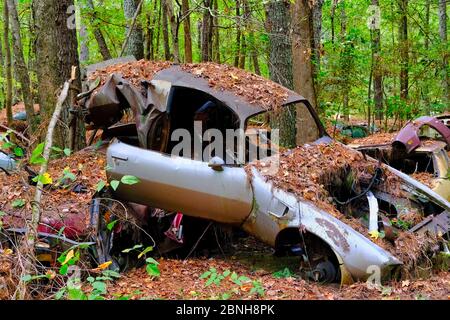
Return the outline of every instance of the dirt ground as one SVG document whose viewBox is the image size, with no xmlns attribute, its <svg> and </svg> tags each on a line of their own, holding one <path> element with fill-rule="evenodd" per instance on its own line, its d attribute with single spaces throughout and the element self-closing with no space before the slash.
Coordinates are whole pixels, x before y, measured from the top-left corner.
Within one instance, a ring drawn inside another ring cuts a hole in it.
<svg viewBox="0 0 450 320">
<path fill-rule="evenodd" d="M 299 258 L 293 257 L 283 258 L 273 257 L 271 249 L 264 246 L 252 238 L 239 240 L 233 252 L 224 256 L 216 256 L 209 258 L 191 258 L 185 261 L 180 259 L 159 259 L 161 274 L 161 278 L 153 279 L 148 276 L 144 268 L 131 270 L 115 283 L 110 285 L 111 298 L 122 296 L 132 299 L 162 299 L 166 300 L 177 299 L 199 300 L 212 299 L 222 299 L 253 300 L 257 299 L 278 300 L 425 300 L 450 300 L 450 272 L 440 272 L 427 279 L 421 279 L 401 281 L 394 281 L 379 288 L 372 288 L 365 283 L 356 283 L 352 285 L 341 287 L 337 284 L 319 284 L 303 280 L 294 272 Z M 218 274 L 227 271 L 235 272 L 240 276 L 245 276 L 254 281 L 260 282 L 264 289 L 264 295 L 251 294 L 252 284 L 239 286 L 227 279 L 222 281 L 220 285 L 212 285 L 205 288 L 206 280 L 200 279 L 201 275 L 213 267 L 217 269 Z M 278 278 L 273 274 L 286 268 L 292 271 L 292 277 Z"/>
<path fill-rule="evenodd" d="M 134 269 L 123 274 L 116 282 L 108 284 L 109 299 L 126 296 L 131 299 L 260 299 L 337 300 L 346 299 L 363 300 L 372 299 L 405 300 L 427 299 L 450 300 L 450 272 L 435 272 L 431 277 L 389 282 L 378 288 L 371 288 L 365 283 L 358 283 L 340 288 L 339 284 L 325 285 L 304 281 L 298 273 L 298 258 L 278 258 L 274 256 L 272 249 L 249 237 L 238 240 L 229 252 L 207 257 L 193 257 L 186 260 L 174 258 L 158 259 L 161 276 L 155 279 L 148 276 L 144 268 Z M 52 161 L 49 167 L 49 172 L 54 182 L 60 180 L 66 167 L 77 179 L 67 188 L 51 188 L 44 191 L 44 218 L 62 219 L 67 215 L 82 215 L 87 223 L 89 203 L 99 181 L 106 180 L 104 152 L 94 150 L 78 153 L 66 158 Z M 28 182 L 28 174 L 23 171 L 10 176 L 0 173 L 0 210 L 18 218 L 4 222 L 19 223 L 29 216 L 30 206 L 35 190 Z M 238 286 L 227 278 L 218 285 L 205 286 L 207 280 L 200 277 L 211 268 L 215 268 L 218 273 L 229 271 L 238 275 L 247 277 L 255 282 Z M 3 277 L 9 270 L 8 265 L 2 257 L 4 253 L 0 252 L 0 299 L 7 299 L 1 293 Z M 85 193 L 75 193 L 70 188 L 78 184 L 84 185 L 87 189 Z M 18 199 L 25 200 L 25 205 L 21 207 L 13 207 L 13 201 Z M 251 289 L 260 284 L 265 294 L 255 294 Z M 284 275 L 276 278 L 275 274 L 287 268 L 291 271 Z M 16 111 L 23 110 L 18 105 Z"/>
</svg>

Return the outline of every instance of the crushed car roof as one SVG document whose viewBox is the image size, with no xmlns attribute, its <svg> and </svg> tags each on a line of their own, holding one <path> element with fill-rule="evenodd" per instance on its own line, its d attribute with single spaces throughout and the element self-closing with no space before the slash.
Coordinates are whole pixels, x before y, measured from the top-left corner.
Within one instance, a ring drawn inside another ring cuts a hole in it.
<svg viewBox="0 0 450 320">
<path fill-rule="evenodd" d="M 254 96 L 254 101 L 247 101 L 246 96 L 243 92 L 249 89 L 244 85 L 243 87 L 236 85 L 230 90 L 211 86 L 211 82 L 199 75 L 186 71 L 185 67 L 176 65 L 168 69 L 163 70 L 155 75 L 154 80 L 163 80 L 171 83 L 173 87 L 184 87 L 202 91 L 216 98 L 224 103 L 236 113 L 240 117 L 246 119 L 253 115 L 276 109 L 282 106 L 304 101 L 306 99 L 295 93 L 277 85 L 286 95 L 281 105 L 271 105 L 263 102 L 265 94 L 272 94 L 267 87 L 264 95 L 259 92 L 260 98 Z"/>
<path fill-rule="evenodd" d="M 304 97 L 274 82 L 246 71 L 226 65 L 212 63 L 186 64 L 175 65 L 169 62 L 161 61 L 149 61 L 142 60 L 110 65 L 90 72 L 87 79 L 93 81 L 99 79 L 102 86 L 111 74 L 118 74 L 135 86 L 139 86 L 142 81 L 161 80 L 171 82 L 173 86 L 186 87 L 202 91 L 222 101 L 243 119 L 264 112 L 278 109 L 284 106 L 300 102 L 307 102 Z"/>
</svg>

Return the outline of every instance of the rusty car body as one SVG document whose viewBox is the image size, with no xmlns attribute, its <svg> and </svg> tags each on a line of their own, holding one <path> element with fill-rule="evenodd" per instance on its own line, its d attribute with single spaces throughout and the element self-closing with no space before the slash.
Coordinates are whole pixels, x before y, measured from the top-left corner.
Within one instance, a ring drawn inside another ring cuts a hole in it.
<svg viewBox="0 0 450 320">
<path fill-rule="evenodd" d="M 112 74 L 103 86 L 83 96 L 87 122 L 92 127 L 104 129 L 104 138 L 111 141 L 107 151 L 108 181 L 120 181 L 125 175 L 139 177 L 140 183 L 133 185 L 121 184 L 112 194 L 113 198 L 132 205 L 142 218 L 146 208 L 157 208 L 169 213 L 180 212 L 187 216 L 237 227 L 274 248 L 292 247 L 309 266 L 308 273 L 314 280 L 346 283 L 368 279 L 372 266 L 377 266 L 385 276 L 402 263 L 400 259 L 377 245 L 347 224 L 312 203 L 283 190 L 276 188 L 253 167 L 249 173 L 244 166 L 257 160 L 248 158 L 230 165 L 216 158 L 197 160 L 187 157 L 170 155 L 174 145 L 170 138 L 174 130 L 182 128 L 192 133 L 194 116 L 199 107 L 207 101 L 214 101 L 217 107 L 218 119 L 212 126 L 222 132 L 228 129 L 247 129 L 250 118 L 271 111 L 256 104 L 251 104 L 238 95 L 230 91 L 213 89 L 205 79 L 184 71 L 177 65 L 159 72 L 151 81 L 142 81 L 142 88 L 137 88 L 119 75 Z M 380 221 L 378 205 L 382 203 L 401 211 L 400 206 L 419 207 L 428 220 L 426 224 L 416 227 L 415 232 L 430 232 L 436 234 L 448 234 L 450 226 L 450 203 L 440 195 L 394 168 L 385 165 L 383 170 L 388 170 L 402 179 L 402 188 L 408 191 L 409 198 L 400 200 L 386 191 L 374 189 L 367 197 L 367 214 L 375 218 L 377 230 Z M 91 212 L 91 222 L 96 234 L 98 263 L 116 259 L 113 243 L 120 235 L 114 230 L 107 230 L 103 216 L 111 212 L 102 209 L 102 194 L 94 200 Z M 284 106 L 296 105 L 301 107 L 305 125 L 309 126 L 310 136 L 305 142 L 313 143 L 331 143 L 332 139 L 327 134 L 316 113 L 308 101 L 296 93 L 285 89 L 288 94 Z M 136 123 L 126 124 L 117 124 L 128 109 L 133 111 Z M 234 150 L 226 150 L 232 159 Z M 318 247 L 317 252 L 305 253 Z M 306 242 L 311 245 L 306 249 Z"/>
<path fill-rule="evenodd" d="M 407 123 L 399 132 L 395 137 L 391 143 L 380 144 L 353 143 L 348 146 L 380 160 L 389 165 L 407 174 L 411 175 L 423 173 L 432 175 L 433 177 L 431 188 L 437 193 L 446 199 L 450 201 L 450 181 L 449 177 L 450 169 L 450 162 L 448 152 L 450 145 L 450 130 L 444 122 L 445 117 L 432 117 L 426 116 Z"/>
</svg>

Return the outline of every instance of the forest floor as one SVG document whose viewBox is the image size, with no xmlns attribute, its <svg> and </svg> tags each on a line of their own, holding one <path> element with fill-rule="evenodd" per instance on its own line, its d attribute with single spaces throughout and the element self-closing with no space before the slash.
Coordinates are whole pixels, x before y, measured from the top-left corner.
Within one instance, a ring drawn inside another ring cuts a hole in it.
<svg viewBox="0 0 450 320">
<path fill-rule="evenodd" d="M 393 281 L 378 288 L 372 288 L 365 283 L 358 283 L 340 288 L 339 284 L 331 285 L 323 285 L 303 280 L 298 273 L 299 265 L 298 257 L 279 258 L 273 255 L 273 250 L 251 237 L 239 238 L 225 254 L 218 254 L 206 257 L 192 257 L 186 260 L 174 258 L 164 258 L 158 259 L 161 276 L 157 278 L 148 277 L 145 267 L 134 269 L 122 274 L 120 279 L 108 285 L 108 298 L 126 297 L 130 299 L 297 299 L 301 300 L 330 299 L 436 299 L 445 300 L 450 299 L 450 272 L 441 272 L 422 279 Z M 98 181 L 106 179 L 104 168 L 105 162 L 103 152 L 91 152 L 83 151 L 67 158 L 51 161 L 49 172 L 56 181 L 65 168 L 69 168 L 79 181 L 89 189 L 84 195 L 61 189 L 46 190 L 44 197 L 44 219 L 52 219 L 67 215 L 83 215 L 87 219 L 88 206 Z M 9 212 L 20 219 L 28 211 L 34 188 L 27 185 L 27 174 L 19 173 L 8 177 L 0 173 L 0 211 Z M 207 280 L 200 277 L 211 268 L 216 268 L 218 275 L 228 270 L 253 281 L 244 285 L 236 285 L 228 278 L 217 284 L 206 286 Z M 14 199 L 23 199 L 27 204 L 23 207 L 15 207 L 11 205 Z M 259 294 L 251 291 L 256 286 L 262 288 Z"/>
<path fill-rule="evenodd" d="M 298 261 L 298 257 L 291 257 L 281 258 L 273 256 L 272 250 L 250 237 L 239 240 L 234 246 L 234 250 L 225 256 L 219 255 L 208 258 L 170 259 L 159 259 L 161 275 L 158 279 L 151 279 L 147 274 L 145 268 L 133 269 L 122 276 L 109 290 L 111 299 L 115 296 L 126 296 L 131 299 L 234 299 L 303 300 L 429 300 L 450 300 L 450 272 L 439 272 L 430 277 L 421 279 L 398 281 L 392 281 L 377 288 L 362 282 L 342 287 L 338 284 L 320 284 L 304 280 L 296 273 Z M 252 284 L 239 286 L 227 279 L 222 281 L 219 285 L 206 286 L 207 279 L 201 279 L 202 275 L 211 268 L 215 268 L 219 275 L 228 270 L 256 281 L 264 288 L 264 295 L 251 294 Z"/>
<path fill-rule="evenodd" d="M 148 277 L 145 267 L 133 269 L 122 274 L 118 280 L 108 284 L 108 298 L 126 297 L 130 299 L 284 299 L 305 300 L 374 299 L 401 300 L 429 299 L 450 300 L 450 271 L 442 272 L 436 271 L 431 275 L 405 280 L 394 280 L 376 288 L 362 282 L 341 287 L 337 284 L 318 284 L 302 279 L 299 273 L 299 257 L 274 257 L 272 249 L 251 237 L 238 238 L 225 253 L 210 255 L 208 257 L 194 256 L 188 259 L 168 258 L 158 259 L 161 275 L 157 278 Z M 91 151 L 84 151 L 74 154 L 69 157 L 52 161 L 49 167 L 49 173 L 55 182 L 64 177 L 64 170 L 69 170 L 76 178 L 75 184 L 82 183 L 87 189 L 87 193 L 75 193 L 69 188 L 52 188 L 44 191 L 43 219 L 56 219 L 69 215 L 81 215 L 87 223 L 89 203 L 99 181 L 106 180 L 104 152 L 95 149 Z M 22 221 L 29 211 L 35 188 L 28 184 L 28 173 L 20 172 L 10 176 L 0 173 L 0 211 L 7 212 L 15 219 L 4 221 L 12 224 Z M 207 285 L 207 279 L 201 277 L 212 268 L 220 275 L 225 271 L 249 278 L 251 282 L 238 286 L 227 277 L 218 284 Z M 2 253 L 0 249 L 0 300 L 2 276 L 8 271 L 8 264 L 2 265 Z M 16 199 L 23 200 L 24 206 L 13 204 Z M 374 137 L 375 141 L 389 139 L 387 136 Z M 18 106 L 17 111 L 22 109 Z"/>
</svg>

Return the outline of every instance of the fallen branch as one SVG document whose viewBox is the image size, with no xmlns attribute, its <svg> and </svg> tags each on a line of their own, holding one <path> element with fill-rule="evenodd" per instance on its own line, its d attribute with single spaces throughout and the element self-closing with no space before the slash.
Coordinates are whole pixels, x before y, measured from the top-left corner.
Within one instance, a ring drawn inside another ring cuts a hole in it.
<svg viewBox="0 0 450 320">
<path fill-rule="evenodd" d="M 2 128 L 13 133 L 18 137 L 24 141 L 28 143 L 28 145 L 31 145 L 31 141 L 22 134 L 15 130 L 9 127 L 2 124 L 0 124 L 0 128 Z"/>
<path fill-rule="evenodd" d="M 38 238 L 38 228 L 41 217 L 41 208 L 42 194 L 44 186 L 39 178 L 37 185 L 35 196 L 32 205 L 32 214 L 31 221 L 27 222 L 27 231 L 25 236 L 26 240 L 26 245 L 24 249 L 26 254 L 25 264 L 24 269 L 25 275 L 31 275 L 35 253 L 34 252 L 35 243 Z M 65 83 L 56 104 L 54 112 L 49 124 L 45 142 L 45 146 L 43 154 L 44 161 L 39 172 L 39 177 L 42 177 L 47 172 L 49 159 L 50 157 L 53 144 L 53 136 L 56 125 L 63 109 L 63 104 L 67 99 L 71 82 L 73 82 L 76 77 L 76 67 L 72 67 L 72 74 L 71 79 Z M 21 281 L 19 286 L 21 287 L 19 298 L 24 299 L 26 294 L 26 284 Z"/>
</svg>

